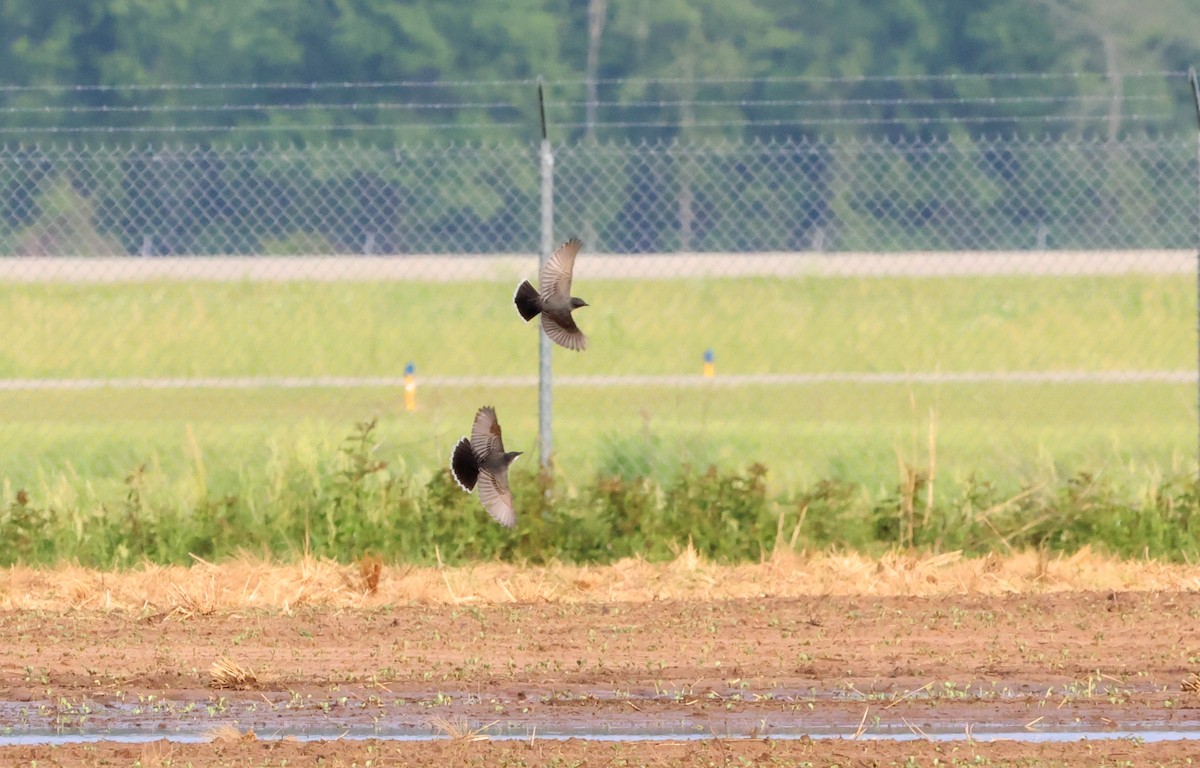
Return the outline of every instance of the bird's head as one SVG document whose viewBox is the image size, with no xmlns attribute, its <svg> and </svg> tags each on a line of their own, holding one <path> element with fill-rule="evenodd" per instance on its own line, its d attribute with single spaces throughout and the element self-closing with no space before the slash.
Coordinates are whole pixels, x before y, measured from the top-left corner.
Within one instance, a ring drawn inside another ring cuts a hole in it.
<svg viewBox="0 0 1200 768">
<path fill-rule="evenodd" d="M 585 307 L 589 306 L 587 302 L 581 299 L 576 297 L 571 297 L 571 310 L 577 309 L 581 307 Z"/>
<path fill-rule="evenodd" d="M 524 452 L 516 451 L 510 452 L 505 452 L 504 457 L 506 466 L 511 464 Z"/>
</svg>

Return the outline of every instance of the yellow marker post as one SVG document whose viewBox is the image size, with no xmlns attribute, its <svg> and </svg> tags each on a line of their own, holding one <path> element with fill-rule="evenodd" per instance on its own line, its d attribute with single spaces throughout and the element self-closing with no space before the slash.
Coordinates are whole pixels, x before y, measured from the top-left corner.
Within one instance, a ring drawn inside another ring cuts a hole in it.
<svg viewBox="0 0 1200 768">
<path fill-rule="evenodd" d="M 415 369 L 414 364 L 410 362 L 406 366 L 405 370 L 404 387 L 405 411 L 416 411 L 416 392 Z"/>
<path fill-rule="evenodd" d="M 714 351 L 710 348 L 705 351 L 704 358 L 703 375 L 707 378 L 711 378 L 715 377 Z"/>
</svg>

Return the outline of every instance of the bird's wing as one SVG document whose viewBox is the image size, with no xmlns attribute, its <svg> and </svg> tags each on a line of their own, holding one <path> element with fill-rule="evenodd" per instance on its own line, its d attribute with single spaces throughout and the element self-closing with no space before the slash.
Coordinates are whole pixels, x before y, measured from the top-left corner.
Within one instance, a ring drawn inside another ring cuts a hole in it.
<svg viewBox="0 0 1200 768">
<path fill-rule="evenodd" d="M 508 472 L 507 468 L 494 473 L 488 470 L 482 470 L 479 475 L 477 489 L 480 500 L 485 509 L 492 518 L 502 525 L 510 528 L 515 525 L 516 519 L 513 498 L 508 483 L 507 476 Z"/>
<path fill-rule="evenodd" d="M 465 491 L 470 491 L 474 488 L 478 478 L 479 470 L 479 464 L 467 437 L 463 437 L 454 447 L 451 457 L 451 469 L 454 480 Z"/>
<path fill-rule="evenodd" d="M 539 293 L 543 301 L 553 301 L 556 297 L 562 300 L 569 300 L 571 288 L 573 271 L 576 256 L 582 245 L 581 241 L 576 238 L 572 238 L 561 245 L 550 257 L 539 273 Z"/>
<path fill-rule="evenodd" d="M 576 351 L 582 351 L 586 349 L 587 341 L 586 336 L 575 323 L 570 313 L 555 313 L 554 317 L 544 312 L 542 316 L 542 327 L 550 339 L 561 346 Z"/>
<path fill-rule="evenodd" d="M 494 408 L 486 405 L 478 410 L 472 427 L 470 440 L 473 451 L 479 463 L 483 464 L 489 456 L 504 452 L 501 434 L 501 429 Z"/>
</svg>

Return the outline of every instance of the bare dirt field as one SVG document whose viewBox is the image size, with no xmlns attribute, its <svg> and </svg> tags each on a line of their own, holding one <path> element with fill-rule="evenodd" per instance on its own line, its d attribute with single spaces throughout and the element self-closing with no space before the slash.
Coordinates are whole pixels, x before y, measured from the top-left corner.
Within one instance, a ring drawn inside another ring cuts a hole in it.
<svg viewBox="0 0 1200 768">
<path fill-rule="evenodd" d="M 417 569 L 309 562 L 291 566 L 246 562 L 107 574 L 68 568 L 45 571 L 9 569 L 0 580 L 0 765 L 487 765 L 768 765 L 861 766 L 950 765 L 1193 765 L 1200 756 L 1200 694 L 1191 689 L 1200 664 L 1200 568 L 1116 562 L 1085 555 L 1065 560 L 1027 555 L 1001 559 L 786 557 L 751 566 L 719 567 L 688 554 L 660 566 L 634 560 L 603 568 L 485 566 L 463 569 Z"/>
</svg>

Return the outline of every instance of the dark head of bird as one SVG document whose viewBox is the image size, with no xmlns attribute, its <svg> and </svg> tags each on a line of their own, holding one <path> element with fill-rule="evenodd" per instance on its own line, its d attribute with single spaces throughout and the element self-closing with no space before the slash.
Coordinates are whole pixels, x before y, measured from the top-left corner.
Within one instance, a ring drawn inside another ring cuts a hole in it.
<svg viewBox="0 0 1200 768">
<path fill-rule="evenodd" d="M 590 305 L 587 302 L 581 299 L 576 297 L 572 297 L 570 301 L 570 306 L 572 311 L 581 307 L 586 307 Z"/>
<path fill-rule="evenodd" d="M 511 465 L 523 452 L 519 451 L 513 451 L 509 452 L 504 452 L 504 460 L 505 466 Z"/>
</svg>

